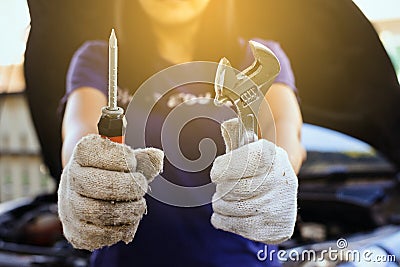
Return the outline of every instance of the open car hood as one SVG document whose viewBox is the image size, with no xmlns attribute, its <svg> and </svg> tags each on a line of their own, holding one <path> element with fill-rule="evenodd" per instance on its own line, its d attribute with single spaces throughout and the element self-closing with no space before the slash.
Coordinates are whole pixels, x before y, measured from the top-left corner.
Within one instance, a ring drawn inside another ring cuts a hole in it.
<svg viewBox="0 0 400 267">
<path fill-rule="evenodd" d="M 394 163 L 400 168 L 400 87 L 392 64 L 375 30 L 369 21 L 351 0 L 334 1 L 330 0 L 305 0 L 301 1 L 287 0 L 272 1 L 258 0 L 238 1 L 241 21 L 240 25 L 246 28 L 241 31 L 248 33 L 250 38 L 262 32 L 264 38 L 277 40 L 281 45 L 290 58 L 295 74 L 301 102 L 301 106 L 305 122 L 333 129 L 353 136 L 370 144 Z"/>
</svg>

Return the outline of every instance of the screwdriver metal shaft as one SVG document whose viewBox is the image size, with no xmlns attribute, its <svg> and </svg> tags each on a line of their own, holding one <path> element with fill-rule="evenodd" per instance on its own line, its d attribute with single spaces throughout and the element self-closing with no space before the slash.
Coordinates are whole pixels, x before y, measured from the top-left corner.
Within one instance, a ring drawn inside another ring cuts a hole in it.
<svg viewBox="0 0 400 267">
<path fill-rule="evenodd" d="M 109 40 L 109 72 L 108 79 L 109 77 L 108 86 L 108 105 L 102 108 L 102 114 L 100 119 L 98 123 L 98 128 L 99 134 L 103 137 L 119 143 L 124 143 L 126 127 L 126 119 L 124 115 L 124 110 L 120 107 L 117 106 L 118 77 L 117 75 L 118 67 L 118 48 L 116 34 L 113 28 Z"/>
<path fill-rule="evenodd" d="M 109 110 L 116 110 L 118 109 L 117 104 L 117 79 L 118 81 L 117 75 L 118 69 L 117 71 L 118 65 L 118 47 L 116 35 L 114 30 L 113 28 L 109 39 L 109 85 L 108 83 L 109 95 L 108 106 Z"/>
</svg>

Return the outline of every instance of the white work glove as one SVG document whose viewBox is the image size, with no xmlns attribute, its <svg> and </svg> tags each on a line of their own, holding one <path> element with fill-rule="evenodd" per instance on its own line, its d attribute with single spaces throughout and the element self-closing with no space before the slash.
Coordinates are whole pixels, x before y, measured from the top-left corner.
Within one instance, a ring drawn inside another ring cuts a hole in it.
<svg viewBox="0 0 400 267">
<path fill-rule="evenodd" d="M 240 235 L 249 239 L 269 244 L 277 244 L 289 239 L 293 233 L 297 212 L 297 193 L 298 183 L 297 178 L 285 151 L 271 142 L 262 139 L 238 148 L 238 119 L 233 119 L 223 123 L 221 128 L 226 147 L 226 154 L 220 156 L 215 159 L 211 172 L 211 181 L 216 184 L 216 192 L 213 196 L 212 208 L 214 212 L 211 218 L 211 223 L 215 228 L 220 229 Z"/>
<path fill-rule="evenodd" d="M 64 234 L 68 241 L 76 248 L 81 249 L 91 250 L 114 244 L 120 241 L 128 243 L 132 241 L 136 232 L 139 222 L 146 211 L 146 202 L 143 197 L 148 188 L 148 184 L 159 174 L 162 169 L 164 155 L 162 151 L 154 148 L 139 149 L 133 150 L 129 146 L 113 142 L 98 135 L 90 135 L 81 139 L 74 149 L 73 155 L 63 171 L 58 191 L 58 211 L 63 227 Z"/>
</svg>

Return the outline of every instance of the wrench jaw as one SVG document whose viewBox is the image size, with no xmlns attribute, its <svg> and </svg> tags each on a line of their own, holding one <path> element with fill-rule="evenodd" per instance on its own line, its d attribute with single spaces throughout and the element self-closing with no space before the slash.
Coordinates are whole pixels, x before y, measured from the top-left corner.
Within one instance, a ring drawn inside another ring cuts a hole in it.
<svg viewBox="0 0 400 267">
<path fill-rule="evenodd" d="M 263 45 L 257 42 L 253 41 L 249 41 L 249 45 L 251 49 L 254 58 L 254 62 L 248 67 L 240 73 L 241 76 L 248 77 L 244 80 L 250 79 L 262 92 L 264 96 L 272 84 L 276 77 L 280 72 L 281 69 L 279 61 L 275 55 L 270 49 Z"/>
<path fill-rule="evenodd" d="M 214 101 L 215 105 L 220 106 L 227 102 L 231 101 L 235 98 L 232 98 L 231 94 L 227 88 L 234 88 L 236 80 L 236 75 L 235 71 L 231 66 L 229 60 L 224 57 L 220 61 L 217 68 L 214 85 L 215 92 L 215 96 Z"/>
<path fill-rule="evenodd" d="M 226 58 L 222 58 L 219 63 L 217 68 L 214 86 L 215 92 L 215 96 L 214 103 L 219 106 L 227 102 L 231 102 L 236 108 L 240 124 L 239 131 L 239 142 L 240 146 L 256 140 L 259 135 L 257 116 L 262 102 L 267 91 L 280 71 L 280 65 L 278 60 L 271 50 L 261 44 L 254 41 L 248 41 L 255 60 L 251 65 L 241 72 L 231 67 L 230 63 Z"/>
</svg>

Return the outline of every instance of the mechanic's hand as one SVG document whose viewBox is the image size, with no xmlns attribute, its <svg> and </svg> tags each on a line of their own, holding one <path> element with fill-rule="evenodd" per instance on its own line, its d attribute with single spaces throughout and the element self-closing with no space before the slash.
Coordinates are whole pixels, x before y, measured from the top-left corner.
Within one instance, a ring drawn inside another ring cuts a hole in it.
<svg viewBox="0 0 400 267">
<path fill-rule="evenodd" d="M 90 135 L 81 139 L 75 148 L 72 156 L 62 174 L 58 194 L 58 202 L 59 216 L 63 225 L 64 234 L 67 239 L 75 248 L 92 250 L 116 243 L 121 240 L 127 243 L 132 241 L 136 232 L 139 222 L 146 211 L 146 202 L 143 196 L 147 192 L 148 184 L 162 171 L 163 159 L 163 151 L 154 148 L 138 149 L 134 150 L 126 145 L 115 143 L 98 135 Z"/>
<path fill-rule="evenodd" d="M 214 212 L 211 218 L 212 225 L 216 228 L 235 233 L 249 239 L 269 244 L 281 243 L 291 237 L 293 233 L 297 211 L 297 192 L 298 182 L 286 152 L 281 148 L 266 140 L 262 139 L 238 148 L 238 119 L 233 119 L 223 123 L 221 127 L 227 153 L 216 158 L 211 171 L 211 181 L 216 184 L 216 192 L 213 197 L 212 205 Z"/>
</svg>

